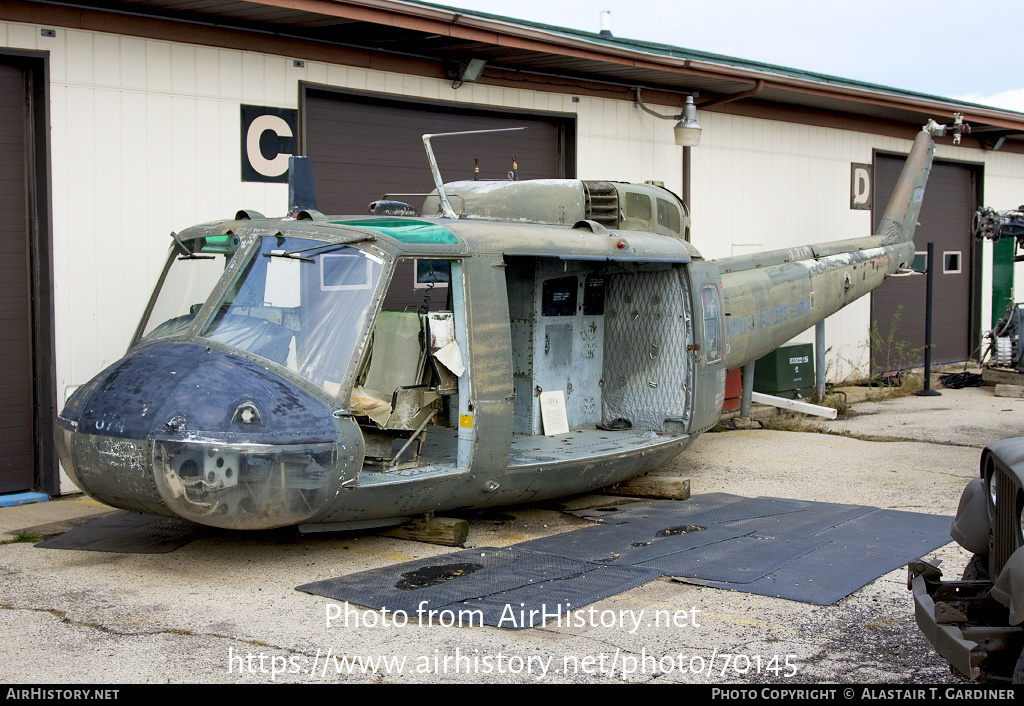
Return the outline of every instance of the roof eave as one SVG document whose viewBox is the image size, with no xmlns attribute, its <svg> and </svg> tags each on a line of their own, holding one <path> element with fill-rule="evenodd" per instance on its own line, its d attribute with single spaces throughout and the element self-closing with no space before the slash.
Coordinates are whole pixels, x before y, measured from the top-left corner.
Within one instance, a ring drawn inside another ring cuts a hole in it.
<svg viewBox="0 0 1024 706">
<path fill-rule="evenodd" d="M 952 111 L 963 112 L 967 121 L 975 121 L 1010 130 L 1024 130 L 1024 114 L 937 97 L 913 95 L 882 87 L 839 85 L 830 82 L 791 76 L 765 68 L 751 68 L 686 57 L 664 55 L 632 47 L 611 45 L 608 41 L 566 34 L 490 17 L 482 17 L 471 12 L 403 0 L 248 0 L 258 4 L 306 11 L 359 21 L 373 22 L 412 30 L 429 31 L 470 41 L 481 41 L 524 50 L 549 52 L 572 58 L 609 62 L 631 67 L 673 72 L 681 74 L 733 80 L 752 85 L 763 79 L 767 86 L 875 105 L 915 111 L 941 116 Z"/>
</svg>

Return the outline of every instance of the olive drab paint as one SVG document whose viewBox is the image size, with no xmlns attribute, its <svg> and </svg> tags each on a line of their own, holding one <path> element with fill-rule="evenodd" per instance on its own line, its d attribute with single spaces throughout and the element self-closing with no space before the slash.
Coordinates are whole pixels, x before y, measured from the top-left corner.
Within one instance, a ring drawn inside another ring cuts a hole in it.
<svg viewBox="0 0 1024 706">
<path fill-rule="evenodd" d="M 810 245 L 708 261 L 689 243 L 689 212 L 677 197 L 659 186 L 603 181 L 559 180 L 453 182 L 427 199 L 419 215 L 328 216 L 306 207 L 287 218 L 268 218 L 251 210 L 173 234 L 168 261 L 126 356 L 75 392 L 57 419 L 56 439 L 63 467 L 83 491 L 112 506 L 240 530 L 296 525 L 311 529 L 353 529 L 393 524 L 427 513 L 521 503 L 593 490 L 642 474 L 677 456 L 721 418 L 727 371 L 760 358 L 908 267 L 914 258 L 913 234 L 934 150 L 930 135 L 920 132 L 877 232 L 869 237 Z M 295 131 L 284 114 L 253 114 L 242 134 L 259 179 L 272 179 Z M 555 400 L 557 423 L 570 431 L 545 435 L 542 400 Z M 393 202 L 382 202 L 382 213 L 415 211 Z M 421 269 L 439 274 L 417 288 Z"/>
</svg>

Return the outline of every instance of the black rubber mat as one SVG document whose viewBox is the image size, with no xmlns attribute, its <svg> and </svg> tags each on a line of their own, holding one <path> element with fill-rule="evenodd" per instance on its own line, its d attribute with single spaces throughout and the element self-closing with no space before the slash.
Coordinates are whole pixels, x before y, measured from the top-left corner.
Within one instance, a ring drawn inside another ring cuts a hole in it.
<svg viewBox="0 0 1024 706">
<path fill-rule="evenodd" d="M 655 523 L 662 522 L 672 523 L 676 517 L 685 515 L 689 524 L 711 524 L 797 512 L 806 509 L 809 504 L 805 501 L 764 497 L 750 498 L 722 493 L 713 493 L 692 497 L 681 504 L 676 501 L 651 501 L 635 502 L 623 505 L 594 508 L 567 513 L 574 516 L 608 524 L 626 524 L 648 519 Z"/>
<path fill-rule="evenodd" d="M 392 613 L 402 612 L 408 619 L 447 624 L 453 617 L 462 621 L 518 629 L 533 627 L 543 620 L 554 621 L 559 614 L 633 588 L 664 575 L 661 571 L 629 566 L 609 566 L 575 561 L 530 551 L 517 546 L 506 549 L 480 548 L 302 585 L 297 590 Z"/>
<path fill-rule="evenodd" d="M 879 511 L 873 507 L 809 502 L 804 502 L 798 511 L 790 513 L 732 521 L 727 524 L 731 528 L 747 532 L 751 531 L 767 535 L 788 537 L 815 534 L 827 529 L 841 525 L 862 515 Z"/>
<path fill-rule="evenodd" d="M 541 626 L 560 625 L 563 619 L 567 625 L 571 611 L 636 587 L 663 576 L 662 571 L 634 566 L 591 566 L 587 572 L 563 578 L 522 586 L 516 589 L 490 594 L 449 606 L 448 610 L 463 610 L 480 611 L 480 621 L 484 624 L 513 629 L 520 629 Z"/>
<path fill-rule="evenodd" d="M 525 585 L 569 577 L 591 570 L 594 566 L 510 547 L 506 549 L 490 548 L 477 548 L 419 561 L 409 562 L 299 586 L 298 590 L 354 603 L 371 608 L 392 611 L 403 611 L 412 617 L 420 608 L 433 609 L 492 593 L 517 589 Z"/>
<path fill-rule="evenodd" d="M 631 565 L 669 554 L 723 542 L 750 532 L 733 529 L 725 525 L 697 524 L 699 517 L 693 523 L 681 524 L 674 518 L 646 518 L 633 522 L 593 527 L 520 543 L 516 546 L 527 550 L 572 560 L 604 564 Z"/>
<path fill-rule="evenodd" d="M 604 524 L 530 541 L 504 549 L 471 550 L 300 586 L 300 590 L 378 610 L 405 611 L 410 618 L 427 609 L 454 615 L 464 609 L 484 624 L 515 628 L 530 627 L 541 616 L 550 624 L 558 613 L 573 610 L 662 576 L 697 584 L 787 598 L 822 605 L 831 604 L 878 577 L 951 541 L 948 533 L 951 518 L 858 506 L 769 498 L 750 498 L 712 493 L 685 501 L 637 502 L 616 509 L 597 508 L 571 513 L 577 516 L 604 520 Z"/>
<path fill-rule="evenodd" d="M 874 509 L 814 535 L 823 542 L 820 546 L 790 560 L 760 577 L 745 581 L 729 576 L 715 575 L 707 563 L 701 565 L 697 562 L 683 563 L 666 572 L 678 581 L 783 598 L 820 605 L 830 605 L 877 578 L 933 551 L 949 542 L 950 517 L 889 510 Z"/>
<path fill-rule="evenodd" d="M 109 515 L 74 528 L 64 533 L 35 545 L 41 548 L 144 554 L 169 553 L 195 540 L 221 531 L 184 520 L 123 511 Z"/>
</svg>

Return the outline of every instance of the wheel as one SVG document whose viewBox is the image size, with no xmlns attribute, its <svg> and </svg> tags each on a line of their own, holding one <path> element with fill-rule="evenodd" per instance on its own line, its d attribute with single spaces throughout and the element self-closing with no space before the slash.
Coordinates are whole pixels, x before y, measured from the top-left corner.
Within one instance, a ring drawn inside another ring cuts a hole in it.
<svg viewBox="0 0 1024 706">
<path fill-rule="evenodd" d="M 991 620 L 998 620 L 1002 607 L 997 604 L 993 606 L 994 601 L 987 601 L 983 603 L 966 601 L 950 601 L 949 605 L 964 614 L 970 623 L 991 624 Z M 974 554 L 966 566 L 961 581 L 990 581 L 987 555 Z"/>
<path fill-rule="evenodd" d="M 1024 684 L 1024 652 L 1022 652 L 1017 661 L 1012 676 L 1012 683 L 1017 684 Z"/>
<path fill-rule="evenodd" d="M 978 554 L 974 554 L 965 569 L 961 580 L 967 581 L 988 580 L 990 579 L 987 556 Z"/>
</svg>

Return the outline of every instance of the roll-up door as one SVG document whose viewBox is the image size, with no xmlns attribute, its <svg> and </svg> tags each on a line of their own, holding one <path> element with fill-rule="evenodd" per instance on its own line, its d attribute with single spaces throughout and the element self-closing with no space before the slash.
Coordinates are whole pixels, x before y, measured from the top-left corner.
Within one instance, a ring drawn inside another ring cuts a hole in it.
<svg viewBox="0 0 1024 706">
<path fill-rule="evenodd" d="M 972 166 L 936 162 L 930 175 L 915 237 L 915 250 L 919 253 L 917 264 L 923 269 L 928 242 L 933 242 L 935 258 L 932 331 L 933 337 L 932 364 L 966 360 L 973 355 L 976 336 L 972 336 L 974 297 L 974 263 L 971 225 L 976 205 L 977 181 L 980 177 Z M 922 365 L 924 359 L 926 278 L 922 275 L 892 278 L 871 294 L 871 320 L 879 333 L 872 337 L 872 367 L 877 371 Z M 876 227 L 904 163 L 904 158 L 876 154 L 874 165 L 874 221 Z"/>
<path fill-rule="evenodd" d="M 435 188 L 421 138 L 422 134 L 521 127 L 527 130 L 438 138 L 432 143 L 444 181 L 471 180 L 478 165 L 480 179 L 508 179 L 515 166 L 519 179 L 574 177 L 575 173 L 574 141 L 574 118 L 483 109 L 479 107 L 382 99 L 378 97 L 306 89 L 303 112 L 303 151 L 311 160 L 316 183 L 319 211 L 331 214 L 365 214 L 369 203 L 387 194 L 414 194 L 428 192 Z M 395 196 L 420 208 L 422 197 Z"/>
<path fill-rule="evenodd" d="M 33 422 L 33 375 L 27 183 L 27 102 L 25 73 L 20 67 L 0 64 L 0 371 L 0 493 L 31 489 L 35 464 Z"/>
</svg>

